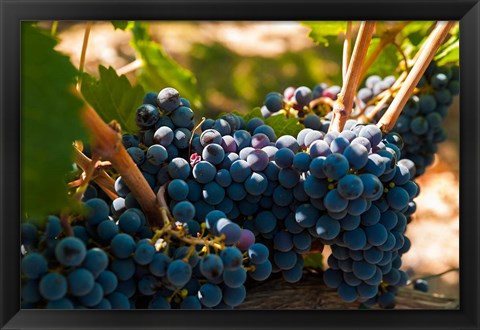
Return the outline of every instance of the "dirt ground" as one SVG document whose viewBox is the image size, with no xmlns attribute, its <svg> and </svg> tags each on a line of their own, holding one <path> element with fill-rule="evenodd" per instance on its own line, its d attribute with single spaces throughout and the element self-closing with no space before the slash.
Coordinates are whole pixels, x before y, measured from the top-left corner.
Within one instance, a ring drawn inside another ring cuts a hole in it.
<svg viewBox="0 0 480 330">
<path fill-rule="evenodd" d="M 414 272 L 414 277 L 437 274 L 446 270 L 459 267 L 459 196 L 458 115 L 458 99 L 455 99 L 456 106 L 445 122 L 448 123 L 449 139 L 441 145 L 435 162 L 418 181 L 421 191 L 420 196 L 416 199 L 417 211 L 412 222 L 408 227 L 407 236 L 411 239 L 412 248 L 403 258 L 403 268 Z M 241 55 L 246 56 L 254 55 L 273 58 L 287 49 L 298 51 L 314 46 L 306 36 L 307 29 L 299 24 L 286 22 L 252 24 L 248 23 L 222 22 L 208 22 L 203 24 L 201 29 L 191 23 L 176 23 L 172 22 L 152 27 L 156 40 L 162 43 L 167 53 L 181 63 L 185 63 L 185 59 L 193 43 L 221 43 Z M 95 73 L 99 64 L 110 65 L 117 69 L 121 68 L 134 60 L 134 52 L 129 44 L 130 32 L 114 31 L 110 23 L 95 23 L 92 30 L 87 54 L 86 71 Z M 69 24 L 61 22 L 59 26 L 60 43 L 58 49 L 70 55 L 74 64 L 78 66 L 84 30 L 84 24 Z M 451 297 L 459 297 L 459 273 L 455 271 L 429 281 L 432 292 Z M 258 47 L 259 42 L 263 47 Z"/>
</svg>

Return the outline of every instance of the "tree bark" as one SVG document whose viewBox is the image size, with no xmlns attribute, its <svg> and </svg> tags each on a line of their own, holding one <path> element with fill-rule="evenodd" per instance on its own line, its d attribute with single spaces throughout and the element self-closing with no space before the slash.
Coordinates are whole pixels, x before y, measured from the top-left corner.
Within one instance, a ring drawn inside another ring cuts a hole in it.
<svg viewBox="0 0 480 330">
<path fill-rule="evenodd" d="M 340 299 L 337 294 L 336 290 L 328 288 L 324 285 L 320 274 L 305 274 L 301 281 L 293 284 L 285 282 L 282 278 L 278 278 L 259 283 L 254 283 L 249 286 L 246 300 L 236 309 L 294 309 L 298 310 L 305 309 L 341 309 L 354 310 L 359 309 L 361 303 L 347 303 Z M 443 297 L 414 290 L 410 287 L 400 288 L 397 298 L 397 303 L 395 309 L 459 309 L 459 299 Z"/>
</svg>

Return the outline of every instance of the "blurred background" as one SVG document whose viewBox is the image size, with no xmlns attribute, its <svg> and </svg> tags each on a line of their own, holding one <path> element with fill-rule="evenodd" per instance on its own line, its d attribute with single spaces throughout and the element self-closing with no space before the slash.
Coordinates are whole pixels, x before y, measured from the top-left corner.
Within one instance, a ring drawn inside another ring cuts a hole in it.
<svg viewBox="0 0 480 330">
<path fill-rule="evenodd" d="M 272 91 L 282 92 L 286 87 L 303 85 L 313 88 L 317 83 L 341 84 L 342 40 L 336 37 L 328 39 L 328 47 L 317 46 L 307 36 L 310 29 L 296 22 L 151 22 L 149 26 L 152 39 L 162 45 L 165 52 L 175 61 L 192 72 L 196 79 L 197 89 L 202 101 L 202 108 L 194 110 L 198 119 L 203 116 L 215 118 L 219 113 L 232 111 L 245 112 L 262 105 L 265 95 Z M 459 266 L 459 104 L 457 96 L 444 123 L 449 135 L 448 140 L 439 145 L 439 150 L 435 162 L 418 181 L 422 192 L 416 200 L 417 211 L 412 222 L 408 227 L 407 235 L 412 241 L 412 248 L 403 258 L 403 268 L 409 270 L 412 278 L 437 274 Z M 137 78 L 136 71 L 127 68 L 135 67 L 136 53 L 130 42 L 133 34 L 129 31 L 115 30 L 110 22 L 95 22 L 92 27 L 86 56 L 85 71 L 98 77 L 98 65 L 110 66 L 124 72 L 133 84 Z M 79 65 L 85 28 L 85 22 L 61 22 L 57 26 L 57 35 L 60 41 L 57 49 L 70 56 L 74 65 Z M 459 296 L 459 275 L 456 270 L 444 275 L 429 279 L 430 292 L 454 298 Z M 41 22 L 43 26 L 50 29 L 53 22 Z M 326 248 L 325 258 L 330 253 Z"/>
</svg>

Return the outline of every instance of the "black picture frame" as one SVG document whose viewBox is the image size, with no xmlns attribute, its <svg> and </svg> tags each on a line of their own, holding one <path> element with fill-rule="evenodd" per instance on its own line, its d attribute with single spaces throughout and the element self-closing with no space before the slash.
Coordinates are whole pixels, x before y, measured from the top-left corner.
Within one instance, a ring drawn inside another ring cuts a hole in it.
<svg viewBox="0 0 480 330">
<path fill-rule="evenodd" d="M 480 85 L 480 4 L 477 0 L 365 1 L 343 0 L 316 1 L 312 0 L 223 0 L 168 0 L 164 1 L 142 0 L 98 1 L 80 0 L 0 0 L 0 70 L 1 74 L 0 87 L 1 110 L 0 115 L 0 210 L 1 214 L 0 229 L 0 279 L 1 285 L 0 310 L 0 324 L 2 329 L 192 329 L 238 328 L 253 329 L 301 329 L 305 328 L 332 329 L 479 329 L 479 278 L 479 185 Z M 460 100 L 462 111 L 460 121 L 460 159 L 460 309 L 456 310 L 324 311 L 256 310 L 216 311 L 109 311 L 103 310 L 75 311 L 19 310 L 20 286 L 19 266 L 20 254 L 16 252 L 19 245 L 20 185 L 20 21 L 25 20 L 88 20 L 126 19 L 131 20 L 332 20 L 336 19 L 367 20 L 460 20 L 461 87 Z"/>
</svg>

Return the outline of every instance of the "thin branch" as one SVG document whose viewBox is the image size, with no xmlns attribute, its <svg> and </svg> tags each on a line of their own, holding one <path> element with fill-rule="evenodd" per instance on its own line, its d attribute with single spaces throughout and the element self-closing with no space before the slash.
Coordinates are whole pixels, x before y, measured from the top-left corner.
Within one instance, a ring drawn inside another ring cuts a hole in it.
<svg viewBox="0 0 480 330">
<path fill-rule="evenodd" d="M 368 114 L 361 119 L 360 122 L 370 122 L 374 119 L 377 114 L 387 103 L 391 98 L 394 92 L 398 91 L 401 85 L 407 76 L 407 72 L 405 70 L 390 88 L 381 93 L 375 98 L 373 103 L 368 102 L 358 115 L 361 116 L 365 111 L 368 106 L 375 104 L 375 108 Z"/>
<path fill-rule="evenodd" d="M 60 221 L 62 228 L 62 229 L 65 234 L 65 236 L 69 237 L 74 236 L 73 230 L 71 225 L 70 222 L 68 212 L 62 212 L 62 213 L 60 216 Z"/>
<path fill-rule="evenodd" d="M 102 168 L 97 168 L 95 173 L 93 177 L 94 182 L 113 200 L 119 197 L 118 196 L 115 191 L 114 186 L 114 181 Z M 85 155 L 74 145 L 74 160 L 83 171 L 87 170 L 92 160 Z"/>
<path fill-rule="evenodd" d="M 391 43 L 396 47 L 398 52 L 399 52 L 402 57 L 404 63 L 405 69 L 405 70 L 409 70 L 409 62 L 407 57 L 403 50 L 399 44 L 395 42 Z"/>
<path fill-rule="evenodd" d="M 347 72 L 350 59 L 351 46 L 352 30 L 352 21 L 348 21 L 347 26 L 345 38 L 343 46 L 342 68 L 342 75 L 344 81 L 347 73 Z"/>
<path fill-rule="evenodd" d="M 112 128 L 112 126 L 107 125 L 93 109 L 86 105 L 82 112 L 82 118 L 87 128 L 91 133 L 94 139 L 92 146 L 92 152 L 96 153 L 104 159 L 109 160 L 125 182 L 144 212 L 151 226 L 156 226 L 163 227 L 163 222 L 162 215 L 157 203 L 157 198 L 138 168 L 129 155 L 121 142 L 121 137 L 120 133 Z"/>
<path fill-rule="evenodd" d="M 143 63 L 141 59 L 136 59 L 136 60 L 116 70 L 117 75 L 123 75 L 136 70 L 140 68 L 143 64 Z"/>
<path fill-rule="evenodd" d="M 57 32 L 58 26 L 59 21 L 56 21 L 56 20 L 52 22 L 51 31 L 50 31 L 52 36 L 55 36 Z"/>
<path fill-rule="evenodd" d="M 376 47 L 368 57 L 365 63 L 360 76 L 360 81 L 363 80 L 368 70 L 373 64 L 381 53 L 389 44 L 394 42 L 396 37 L 403 29 L 406 26 L 411 22 L 407 21 L 403 22 L 397 24 L 390 29 L 386 31 L 380 40 Z"/>
<path fill-rule="evenodd" d="M 90 33 L 93 22 L 89 20 L 86 24 L 82 46 L 82 48 L 79 67 L 79 72 L 78 77 L 77 90 L 81 90 L 82 77 L 83 70 L 84 72 L 84 67 L 86 58 L 86 54 L 88 43 Z"/>
<path fill-rule="evenodd" d="M 333 110 L 334 114 L 329 130 L 341 132 L 342 131 L 346 121 L 350 115 L 356 90 L 359 82 L 360 74 L 375 27 L 375 22 L 371 21 L 366 21 L 361 24 L 355 44 L 351 60 L 349 64 L 347 74 L 336 102 Z"/>
<path fill-rule="evenodd" d="M 411 96 L 413 91 L 439 48 L 444 41 L 448 33 L 455 23 L 452 21 L 440 21 L 437 25 L 426 41 L 424 46 L 416 62 L 406 78 L 399 91 L 393 100 L 386 112 L 382 117 L 377 125 L 385 132 L 389 132 L 394 126 L 403 108 L 408 100 Z"/>
<path fill-rule="evenodd" d="M 452 268 L 437 274 L 434 274 L 426 276 L 419 277 L 412 279 L 408 281 L 407 285 L 411 285 L 412 284 L 416 281 L 420 279 L 427 280 L 433 278 L 441 277 L 442 276 L 448 273 L 453 272 L 458 272 L 459 270 L 459 268 Z"/>
<path fill-rule="evenodd" d="M 86 170 L 84 170 L 84 176 L 82 176 L 82 181 L 80 185 L 77 189 L 75 193 L 74 198 L 79 201 L 81 201 L 88 186 L 88 185 L 92 178 L 95 170 L 97 162 L 99 159 L 98 155 L 93 155 L 92 160 L 88 166 Z"/>
</svg>

